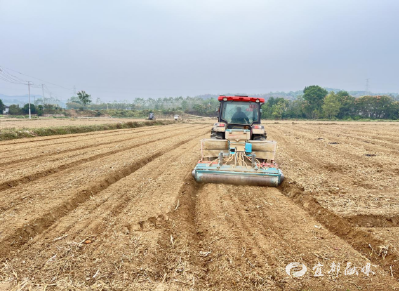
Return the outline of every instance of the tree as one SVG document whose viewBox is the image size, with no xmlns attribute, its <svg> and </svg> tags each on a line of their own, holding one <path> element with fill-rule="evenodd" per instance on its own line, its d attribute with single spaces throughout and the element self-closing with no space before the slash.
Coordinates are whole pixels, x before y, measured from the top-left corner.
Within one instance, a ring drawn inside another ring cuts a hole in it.
<svg viewBox="0 0 400 292">
<path fill-rule="evenodd" d="M 42 116 L 44 111 L 44 109 L 43 105 L 38 105 L 37 111 L 37 115 L 40 116 Z"/>
<path fill-rule="evenodd" d="M 25 104 L 23 108 L 21 109 L 24 114 L 29 114 L 29 104 Z M 34 104 L 31 104 L 30 109 L 31 107 L 31 114 L 36 114 L 37 112 L 36 113 L 36 108 Z"/>
<path fill-rule="evenodd" d="M 52 104 L 45 104 L 43 107 L 43 113 L 46 114 L 56 114 L 62 112 L 62 109 L 57 106 L 56 106 Z"/>
<path fill-rule="evenodd" d="M 339 113 L 338 112 L 337 117 L 340 119 L 344 119 L 344 118 L 353 116 L 355 113 L 355 97 L 348 95 L 350 94 L 346 91 L 340 91 L 336 93 L 337 98 L 339 101 L 341 105 Z"/>
<path fill-rule="evenodd" d="M 290 102 L 284 98 L 282 97 L 278 97 L 276 98 L 272 97 L 267 100 L 267 101 L 262 107 L 262 118 L 271 119 L 281 119 L 286 117 L 286 113 L 290 104 Z"/>
<path fill-rule="evenodd" d="M 41 104 L 42 106 L 44 103 L 44 99 L 42 98 L 37 98 L 36 100 L 35 98 L 34 104 L 37 106 Z"/>
<path fill-rule="evenodd" d="M 390 114 L 391 108 L 394 102 L 394 100 L 392 97 L 388 96 L 377 96 L 375 102 L 375 114 L 374 112 L 375 118 L 382 118 L 386 119 L 390 117 Z"/>
<path fill-rule="evenodd" d="M 79 97 L 75 96 L 73 96 L 69 99 L 68 99 L 67 103 L 75 103 L 82 104 L 82 103 Z"/>
<path fill-rule="evenodd" d="M 322 109 L 325 117 L 330 119 L 335 118 L 338 114 L 340 110 L 341 106 L 341 104 L 337 95 L 332 91 L 324 98 L 324 102 L 322 106 Z"/>
<path fill-rule="evenodd" d="M 12 115 L 18 115 L 22 114 L 22 112 L 18 104 L 12 104 L 14 105 L 10 105 L 9 110 L 9 114 Z"/>
<path fill-rule="evenodd" d="M 358 115 L 365 118 L 379 119 L 386 118 L 391 118 L 389 117 L 395 118 L 397 114 L 396 113 L 396 102 L 391 97 L 387 96 L 363 96 L 355 99 L 355 104 L 356 110 Z"/>
<path fill-rule="evenodd" d="M 3 113 L 5 109 L 5 106 L 2 100 L 0 98 L 0 114 L 4 114 Z"/>
<path fill-rule="evenodd" d="M 286 114 L 288 118 L 305 118 L 304 110 L 305 104 L 305 102 L 302 96 L 298 96 L 295 100 L 291 101 L 289 101 L 289 105 Z"/>
<path fill-rule="evenodd" d="M 328 93 L 326 90 L 321 87 L 316 85 L 312 85 L 312 86 L 305 87 L 304 91 L 302 92 L 304 93 L 303 97 L 306 102 L 307 102 L 306 108 L 306 112 L 310 118 L 318 118 L 319 115 L 322 108 L 323 102 L 325 97 Z"/>
<path fill-rule="evenodd" d="M 184 100 L 183 100 L 181 104 L 182 109 L 183 111 L 187 111 L 189 107 L 188 101 Z"/>
<path fill-rule="evenodd" d="M 66 103 L 67 109 L 78 109 L 82 107 L 82 105 L 79 101 L 79 103 L 73 102 L 68 102 Z"/>
<path fill-rule="evenodd" d="M 399 102 L 397 101 L 393 101 L 391 105 L 387 112 L 387 117 L 390 119 L 398 120 L 399 118 Z"/>
<path fill-rule="evenodd" d="M 77 93 L 77 94 L 80 101 L 86 106 L 86 105 L 91 103 L 90 95 L 89 95 L 84 91 L 83 90 Z"/>
<path fill-rule="evenodd" d="M 272 116 L 276 119 L 281 119 L 285 109 L 284 107 L 284 103 L 280 102 L 279 102 L 273 106 L 272 111 Z"/>
</svg>

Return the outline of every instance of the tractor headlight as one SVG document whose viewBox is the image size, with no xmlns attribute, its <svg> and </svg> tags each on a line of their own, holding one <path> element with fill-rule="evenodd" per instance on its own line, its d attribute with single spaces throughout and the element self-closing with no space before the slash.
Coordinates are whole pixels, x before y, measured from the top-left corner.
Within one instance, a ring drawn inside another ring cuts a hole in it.
<svg viewBox="0 0 400 292">
<path fill-rule="evenodd" d="M 224 99 L 223 97 L 223 101 L 227 101 L 227 100 L 226 96 Z"/>
<path fill-rule="evenodd" d="M 260 102 L 258 98 L 256 101 L 258 104 Z"/>
</svg>

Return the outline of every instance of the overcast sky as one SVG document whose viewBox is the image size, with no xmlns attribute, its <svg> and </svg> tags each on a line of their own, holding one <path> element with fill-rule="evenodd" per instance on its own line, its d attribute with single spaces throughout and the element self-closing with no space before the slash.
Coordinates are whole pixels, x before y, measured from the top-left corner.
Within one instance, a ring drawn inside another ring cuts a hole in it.
<svg viewBox="0 0 400 292">
<path fill-rule="evenodd" d="M 74 86 L 79 90 L 85 90 L 95 98 L 99 97 L 103 100 L 129 100 L 135 97 L 191 96 L 208 93 L 266 93 L 272 91 L 302 90 L 308 84 L 350 90 L 365 90 L 367 77 L 372 92 L 399 92 L 399 4 L 397 0 L 183 0 L 80 1 L 0 0 L 0 65 L 17 77 L 39 84 L 44 82 L 9 70 L 43 79 L 55 97 L 66 99 L 72 95 Z M 14 95 L 27 94 L 27 86 L 9 83 L 0 78 L 0 93 Z M 33 94 L 41 95 L 41 89 L 33 87 Z"/>
</svg>

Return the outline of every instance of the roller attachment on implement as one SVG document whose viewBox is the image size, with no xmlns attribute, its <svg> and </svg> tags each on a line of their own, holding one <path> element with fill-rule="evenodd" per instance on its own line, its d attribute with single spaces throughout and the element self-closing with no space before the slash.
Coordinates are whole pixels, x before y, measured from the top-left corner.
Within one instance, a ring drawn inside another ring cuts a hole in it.
<svg viewBox="0 0 400 292">
<path fill-rule="evenodd" d="M 272 141 L 251 141 L 239 143 L 235 141 L 208 139 L 201 140 L 201 153 L 202 157 L 192 172 L 192 174 L 197 182 L 204 183 L 220 183 L 244 185 L 267 186 L 277 186 L 283 181 L 284 177 L 274 160 L 276 146 L 276 142 Z"/>
<path fill-rule="evenodd" d="M 219 183 L 243 185 L 268 186 L 278 186 L 283 181 L 284 177 L 282 173 L 279 169 L 271 167 L 269 168 L 250 171 L 248 168 L 238 167 L 233 168 L 228 165 L 218 167 L 214 165 L 209 166 L 209 164 L 199 162 L 192 172 L 192 174 L 197 182 L 204 183 Z"/>
</svg>

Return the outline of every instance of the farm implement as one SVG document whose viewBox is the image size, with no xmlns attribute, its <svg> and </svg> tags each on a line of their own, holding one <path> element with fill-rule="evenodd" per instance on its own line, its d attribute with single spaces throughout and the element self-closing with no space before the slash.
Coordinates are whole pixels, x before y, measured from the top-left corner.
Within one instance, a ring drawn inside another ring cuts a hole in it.
<svg viewBox="0 0 400 292">
<path fill-rule="evenodd" d="M 276 141 L 266 141 L 267 136 L 263 125 L 260 124 L 261 105 L 264 103 L 264 99 L 244 96 L 221 96 L 217 99 L 220 101 L 218 123 L 215 123 L 211 131 L 211 139 L 205 139 L 201 140 L 201 158 L 192 173 L 197 182 L 210 183 L 221 183 L 266 186 L 278 186 L 285 178 L 275 162 L 275 156 L 277 145 Z"/>
</svg>

